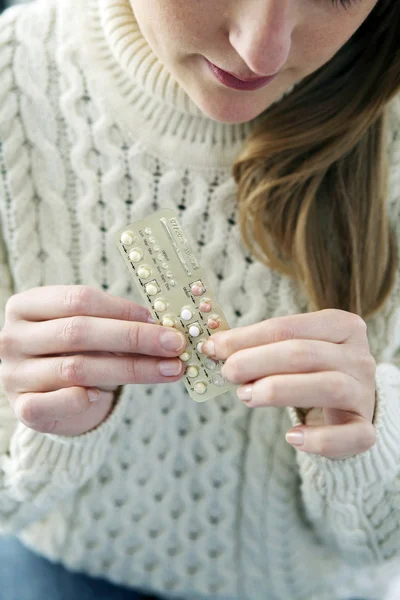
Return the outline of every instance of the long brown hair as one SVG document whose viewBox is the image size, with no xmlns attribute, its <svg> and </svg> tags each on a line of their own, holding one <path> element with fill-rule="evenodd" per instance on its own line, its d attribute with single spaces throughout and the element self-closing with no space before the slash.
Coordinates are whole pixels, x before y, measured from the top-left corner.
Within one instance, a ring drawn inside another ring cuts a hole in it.
<svg viewBox="0 0 400 600">
<path fill-rule="evenodd" d="M 398 257 L 395 236 L 390 226 L 387 210 L 387 139 L 388 103 L 400 89 L 400 0 L 380 0 L 353 36 L 328 63 L 299 83 L 290 94 L 267 110 L 260 124 L 246 142 L 233 167 L 233 174 L 238 186 L 239 213 L 243 239 L 254 255 L 271 267 L 293 278 L 303 285 L 309 301 L 310 310 L 337 308 L 356 313 L 367 319 L 381 307 L 393 288 Z"/>
</svg>

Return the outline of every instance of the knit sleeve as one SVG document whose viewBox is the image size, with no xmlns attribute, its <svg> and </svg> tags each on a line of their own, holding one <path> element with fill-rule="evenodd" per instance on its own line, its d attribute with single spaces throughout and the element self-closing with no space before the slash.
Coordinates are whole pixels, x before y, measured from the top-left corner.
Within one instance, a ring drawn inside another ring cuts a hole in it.
<svg viewBox="0 0 400 600">
<path fill-rule="evenodd" d="M 72 495 L 96 473 L 105 459 L 112 436 L 116 434 L 122 420 L 128 398 L 123 394 L 112 412 L 100 426 L 88 433 L 73 437 L 39 433 L 28 428 L 16 419 L 5 392 L 0 373 L 0 532 L 16 532 L 41 518 L 61 501 Z M 28 7 L 14 7 L 0 16 L 0 329 L 4 327 L 6 303 L 15 292 L 12 272 L 13 256 L 15 251 L 13 240 L 5 238 L 5 231 L 12 231 L 12 225 L 7 222 L 9 215 L 7 208 L 27 186 L 31 185 L 29 173 L 21 148 L 15 95 L 12 91 L 15 85 L 12 66 L 13 62 L 14 32 L 19 15 Z M 17 188 L 11 184 L 10 172 L 19 173 L 20 184 Z"/>
<path fill-rule="evenodd" d="M 366 452 L 346 459 L 330 459 L 296 450 L 297 462 L 300 471 L 302 496 L 305 510 L 319 538 L 326 544 L 337 547 L 350 563 L 375 564 L 400 555 L 400 265 L 393 290 L 374 326 L 380 335 L 380 356 L 374 353 L 377 362 L 376 375 L 376 408 L 374 418 L 376 433 L 376 444 Z M 400 102 L 397 98 L 391 122 L 395 126 L 391 131 L 392 141 L 389 210 L 400 247 Z M 301 414 L 294 408 L 288 408 L 293 427 L 301 424 Z"/>
<path fill-rule="evenodd" d="M 99 427 L 87 433 L 73 437 L 39 433 L 28 428 L 16 420 L 6 394 L 0 376 L 0 532 L 19 531 L 31 523 L 38 520 L 58 503 L 73 494 L 95 474 L 103 463 L 109 448 L 111 437 L 115 435 L 122 421 L 128 399 L 123 393 L 111 414 Z M 0 235 L 0 327 L 4 327 L 5 307 L 8 299 L 13 293 L 13 283 L 11 273 L 7 263 L 7 250 L 3 239 Z M 0 203 L 4 193 L 4 186 L 0 186 Z M 123 392 L 124 388 L 120 387 L 118 391 Z"/>
</svg>

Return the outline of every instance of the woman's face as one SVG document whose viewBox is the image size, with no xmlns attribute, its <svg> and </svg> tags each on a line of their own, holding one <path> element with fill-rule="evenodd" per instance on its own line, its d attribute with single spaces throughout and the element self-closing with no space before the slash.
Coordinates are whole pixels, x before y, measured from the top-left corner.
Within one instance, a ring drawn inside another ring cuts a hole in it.
<svg viewBox="0 0 400 600">
<path fill-rule="evenodd" d="M 154 52 L 201 110 L 213 120 L 230 123 L 239 123 L 249 121 L 263 112 L 290 87 L 328 62 L 356 31 L 376 5 L 379 0 L 137 0 L 130 0 L 141 31 Z M 254 90 L 234 89 L 225 85 L 215 74 L 207 61 L 243 80 L 278 74 L 268 85 Z"/>
</svg>

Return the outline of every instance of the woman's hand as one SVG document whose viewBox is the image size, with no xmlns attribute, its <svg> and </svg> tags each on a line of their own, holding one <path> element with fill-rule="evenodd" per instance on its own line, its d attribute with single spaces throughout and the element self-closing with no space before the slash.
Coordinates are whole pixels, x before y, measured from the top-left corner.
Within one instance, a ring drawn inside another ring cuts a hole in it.
<svg viewBox="0 0 400 600">
<path fill-rule="evenodd" d="M 369 350 L 366 323 L 357 315 L 340 310 L 328 309 L 317 312 L 276 318 L 249 326 L 214 334 L 203 347 L 203 352 L 217 359 L 226 360 L 222 370 L 222 375 L 232 383 L 241 384 L 237 394 L 251 409 L 266 406 L 308 408 L 306 425 L 297 426 L 288 432 L 286 440 L 301 450 L 322 455 L 331 458 L 343 458 L 363 452 L 373 446 L 376 440 L 375 428 L 372 424 L 375 406 L 375 383 L 376 363 Z"/>
<path fill-rule="evenodd" d="M 183 363 L 177 358 L 187 345 L 184 336 L 173 329 L 149 323 L 149 310 L 130 301 L 87 286 L 58 286 L 33 288 L 12 296 L 6 306 L 4 327 L 0 333 L 0 377 L 16 417 L 28 427 L 39 432 L 75 436 L 96 428 L 109 414 L 117 386 L 130 383 L 157 383 L 178 381 L 184 372 Z"/>
</svg>

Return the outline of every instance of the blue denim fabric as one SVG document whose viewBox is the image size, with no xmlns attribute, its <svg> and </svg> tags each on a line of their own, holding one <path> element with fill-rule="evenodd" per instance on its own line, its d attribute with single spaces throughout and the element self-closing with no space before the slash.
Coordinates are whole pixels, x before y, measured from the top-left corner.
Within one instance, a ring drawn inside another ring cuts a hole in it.
<svg viewBox="0 0 400 600">
<path fill-rule="evenodd" d="M 71 572 L 58 564 L 54 564 L 28 549 L 16 538 L 9 536 L 0 536 L 0 596 L 2 600 L 149 600 L 149 597 L 125 587 L 116 586 L 105 580 Z"/>
</svg>

